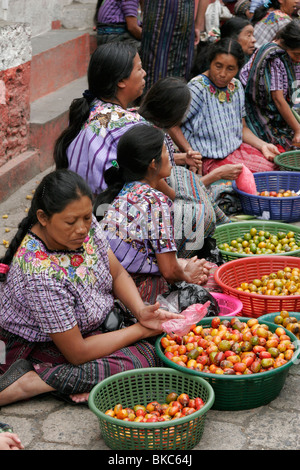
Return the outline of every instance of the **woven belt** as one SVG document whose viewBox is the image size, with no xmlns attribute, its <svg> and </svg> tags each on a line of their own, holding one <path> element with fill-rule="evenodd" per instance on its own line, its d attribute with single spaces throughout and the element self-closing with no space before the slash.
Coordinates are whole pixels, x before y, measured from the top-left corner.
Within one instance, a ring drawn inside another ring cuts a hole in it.
<svg viewBox="0 0 300 470">
<path fill-rule="evenodd" d="M 106 25 L 101 24 L 97 24 L 97 33 L 98 35 L 113 34 L 122 34 L 126 32 L 127 30 L 125 25 L 115 24 L 117 25 L 112 24 Z"/>
</svg>

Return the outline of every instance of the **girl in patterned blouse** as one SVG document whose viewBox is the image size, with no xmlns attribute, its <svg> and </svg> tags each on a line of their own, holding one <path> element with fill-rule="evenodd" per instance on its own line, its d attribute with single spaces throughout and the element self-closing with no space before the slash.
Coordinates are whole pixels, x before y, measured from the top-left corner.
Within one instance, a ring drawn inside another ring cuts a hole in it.
<svg viewBox="0 0 300 470">
<path fill-rule="evenodd" d="M 285 27 L 292 19 L 292 15 L 296 12 L 297 4 L 297 0 L 267 0 L 255 10 L 252 20 L 252 24 L 254 25 L 254 35 L 256 39 L 256 49 L 272 41 L 281 29 Z"/>
<path fill-rule="evenodd" d="M 0 342 L 5 343 L 6 361 L 0 367 L 0 406 L 47 392 L 61 393 L 64 398 L 71 395 L 74 401 L 86 400 L 89 392 L 98 382 L 111 375 L 129 369 L 160 365 L 153 345 L 147 339 L 161 332 L 161 323 L 167 318 L 177 316 L 160 309 L 158 303 L 146 306 L 140 296 L 133 281 L 111 251 L 102 231 L 92 214 L 92 194 L 90 188 L 80 176 L 68 170 L 58 170 L 47 175 L 37 188 L 28 215 L 22 222 L 4 257 L 0 261 Z M 101 328 L 114 306 L 114 298 L 119 299 L 137 320 L 127 327 L 107 332 Z"/>
<path fill-rule="evenodd" d="M 161 178 L 169 177 L 171 170 L 171 165 L 164 142 L 164 132 L 157 128 L 144 124 L 135 126 L 126 132 L 119 141 L 116 165 L 106 172 L 105 176 L 108 184 L 107 190 L 97 196 L 93 212 L 100 218 L 104 212 L 104 217 L 101 224 L 114 253 L 126 270 L 132 274 L 138 285 L 147 278 L 150 291 L 154 297 L 163 292 L 159 288 L 166 289 L 167 283 L 173 284 L 178 281 L 185 281 L 189 283 L 202 284 L 207 281 L 210 265 L 203 260 L 199 260 L 196 256 L 189 259 L 178 259 L 176 255 L 177 250 L 174 239 L 174 224 L 171 200 L 157 189 L 157 185 Z M 183 233 L 188 228 L 182 227 Z M 142 297 L 146 302 L 150 299 Z"/>
</svg>

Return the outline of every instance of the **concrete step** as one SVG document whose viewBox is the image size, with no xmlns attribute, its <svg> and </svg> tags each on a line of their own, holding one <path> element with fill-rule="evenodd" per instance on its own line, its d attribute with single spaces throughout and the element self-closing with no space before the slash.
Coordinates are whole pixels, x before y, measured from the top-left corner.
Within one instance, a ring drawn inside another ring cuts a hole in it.
<svg viewBox="0 0 300 470">
<path fill-rule="evenodd" d="M 73 81 L 57 90 L 31 103 L 30 122 L 30 147 L 39 149 L 41 154 L 40 159 L 41 172 L 53 163 L 53 150 L 55 141 L 68 124 L 69 107 L 73 99 L 82 97 L 82 93 L 88 87 L 86 75 Z"/>
<path fill-rule="evenodd" d="M 29 150 L 24 152 L 10 160 L 7 163 L 0 167 L 0 204 L 4 201 L 28 181 L 41 172 L 40 163 L 40 151 L 35 149 L 33 150 Z"/>
<path fill-rule="evenodd" d="M 31 72 L 30 95 L 30 101 L 33 102 L 44 96 L 57 90 L 75 80 L 86 75 L 88 65 L 91 53 L 96 46 L 96 36 L 92 29 L 83 31 L 62 29 L 58 30 L 53 30 L 41 35 L 32 38 L 32 53 Z"/>
<path fill-rule="evenodd" d="M 30 83 L 30 130 L 29 145 L 27 150 L 0 167 L 0 202 L 4 201 L 20 187 L 40 172 L 45 170 L 53 165 L 53 150 L 55 141 L 68 124 L 68 111 L 72 100 L 82 96 L 83 91 L 87 88 L 87 80 L 86 75 L 90 56 L 96 47 L 96 35 L 91 29 L 87 31 L 69 30 L 53 30 L 45 34 L 32 38 L 32 56 Z"/>
</svg>

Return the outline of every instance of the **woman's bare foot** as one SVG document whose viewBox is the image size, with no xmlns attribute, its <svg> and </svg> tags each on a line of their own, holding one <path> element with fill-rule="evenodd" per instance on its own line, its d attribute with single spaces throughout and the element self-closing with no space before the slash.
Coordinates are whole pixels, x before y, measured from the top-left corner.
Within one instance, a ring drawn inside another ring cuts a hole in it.
<svg viewBox="0 0 300 470">
<path fill-rule="evenodd" d="M 29 371 L 2 391 L 0 393 L 0 406 L 4 406 L 15 402 L 25 400 L 34 396 L 44 393 L 50 392 L 54 390 L 54 389 L 45 383 L 38 375 L 35 371 Z"/>
<path fill-rule="evenodd" d="M 83 403 L 88 401 L 89 393 L 77 393 L 79 394 L 74 394 L 70 395 L 70 397 L 74 402 L 79 403 Z"/>
</svg>

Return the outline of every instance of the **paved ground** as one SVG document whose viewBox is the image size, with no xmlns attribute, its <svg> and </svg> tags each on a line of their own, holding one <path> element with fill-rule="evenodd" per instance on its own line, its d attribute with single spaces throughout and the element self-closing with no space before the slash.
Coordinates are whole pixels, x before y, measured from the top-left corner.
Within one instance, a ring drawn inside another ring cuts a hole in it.
<svg viewBox="0 0 300 470">
<path fill-rule="evenodd" d="M 195 450 L 300 450 L 300 365 L 293 365 L 287 378 L 285 385 L 278 398 L 266 406 L 244 411 L 237 411 L 233 412 L 212 410 L 208 411 L 203 437 Z M 49 396 L 43 396 L 26 401 L 0 408 L 0 421 L 10 424 L 18 434 L 27 450 L 109 450 L 101 437 L 97 418 L 85 405 L 73 406 L 57 400 Z M 46 171 L 29 182 L 6 201 L 0 204 L 0 257 L 4 252 L 3 240 L 10 241 L 20 220 L 24 217 L 26 209 L 30 206 L 30 197 Z M 193 464 L 197 462 L 192 454 Z M 112 454 L 107 452 L 106 457 Z M 7 214 L 7 218 L 2 217 Z"/>
</svg>

